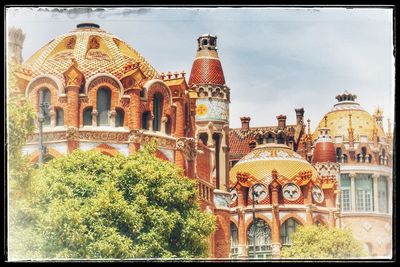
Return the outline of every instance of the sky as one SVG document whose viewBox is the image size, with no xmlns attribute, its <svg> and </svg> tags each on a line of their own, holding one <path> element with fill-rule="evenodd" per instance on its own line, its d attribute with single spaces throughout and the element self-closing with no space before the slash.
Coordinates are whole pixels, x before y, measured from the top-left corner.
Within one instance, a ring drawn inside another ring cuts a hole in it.
<svg viewBox="0 0 400 267">
<path fill-rule="evenodd" d="M 357 100 L 371 115 L 378 106 L 384 110 L 384 124 L 386 130 L 388 117 L 393 123 L 394 113 L 394 76 L 393 13 L 391 8 L 281 8 L 252 8 L 248 7 L 222 8 L 73 8 L 20 7 L 6 9 L 6 27 L 20 27 L 26 35 L 23 51 L 23 57 L 25 61 L 35 52 L 57 36 L 75 29 L 77 24 L 83 22 L 93 22 L 99 24 L 101 28 L 117 36 L 139 51 L 158 72 L 172 72 L 185 70 L 188 79 L 197 47 L 197 37 L 205 33 L 217 35 L 217 46 L 227 84 L 231 91 L 230 118 L 230 128 L 240 128 L 240 116 L 251 116 L 250 127 L 278 125 L 276 116 L 282 114 L 287 115 L 287 124 L 294 124 L 296 120 L 294 108 L 305 108 L 305 120 L 311 119 L 311 131 L 315 130 L 318 123 L 337 101 L 335 96 L 346 91 L 357 95 Z"/>
</svg>

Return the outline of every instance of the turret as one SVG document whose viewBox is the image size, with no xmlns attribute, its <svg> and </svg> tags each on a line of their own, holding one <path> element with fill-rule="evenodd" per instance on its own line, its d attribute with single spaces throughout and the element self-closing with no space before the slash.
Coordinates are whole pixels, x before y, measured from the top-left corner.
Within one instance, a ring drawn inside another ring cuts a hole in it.
<svg viewBox="0 0 400 267">
<path fill-rule="evenodd" d="M 320 127 L 318 130 L 318 138 L 315 143 L 314 148 L 312 162 L 313 164 L 317 163 L 326 162 L 336 162 L 336 154 L 334 144 L 331 138 L 330 134 L 330 130 L 327 126 L 327 115 L 323 118 L 325 119 L 325 123 L 324 127 Z"/>
</svg>

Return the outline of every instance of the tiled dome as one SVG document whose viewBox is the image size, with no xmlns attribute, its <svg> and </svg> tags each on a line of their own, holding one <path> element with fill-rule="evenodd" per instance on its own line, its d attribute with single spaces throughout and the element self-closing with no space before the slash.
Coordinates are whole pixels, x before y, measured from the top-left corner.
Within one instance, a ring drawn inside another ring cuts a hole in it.
<svg viewBox="0 0 400 267">
<path fill-rule="evenodd" d="M 156 70 L 134 49 L 117 37 L 101 29 L 97 24 L 87 23 L 78 24 L 76 29 L 68 33 L 59 36 L 45 45 L 26 61 L 23 65 L 33 71 L 33 76 L 44 74 L 50 74 L 58 77 L 63 80 L 62 73 L 70 67 L 72 59 L 76 60 L 79 70 L 82 71 L 87 79 L 97 73 L 109 73 L 119 78 L 123 75 L 124 65 L 139 63 L 141 71 L 150 79 L 158 77 Z"/>
<path fill-rule="evenodd" d="M 307 161 L 287 146 L 283 144 L 266 144 L 258 146 L 236 163 L 230 172 L 230 181 L 234 184 L 236 180 L 236 174 L 239 172 L 249 173 L 257 179 L 269 183 L 272 178 L 272 170 L 276 170 L 278 172 L 278 176 L 283 176 L 289 179 L 292 178 L 301 172 L 306 172 L 308 171 L 312 173 L 311 179 L 315 180 L 317 178 L 318 174 L 314 167 Z"/>
<path fill-rule="evenodd" d="M 354 130 L 354 135 L 355 141 L 359 141 L 359 135 L 364 135 L 368 136 L 368 140 L 372 140 L 374 126 L 377 130 L 377 134 L 380 138 L 385 136 L 383 131 L 376 123 L 373 117 L 366 111 L 355 101 L 356 96 L 348 93 L 345 93 L 336 97 L 339 102 L 335 104 L 331 110 L 327 113 L 322 118 L 313 134 L 313 140 L 318 139 L 318 129 L 324 126 L 324 118 L 326 115 L 328 123 L 327 126 L 330 130 L 330 135 L 333 139 L 337 136 L 343 136 L 343 140 L 348 141 L 348 130 L 350 123 L 349 114 L 351 114 L 351 119 L 352 127 Z"/>
</svg>

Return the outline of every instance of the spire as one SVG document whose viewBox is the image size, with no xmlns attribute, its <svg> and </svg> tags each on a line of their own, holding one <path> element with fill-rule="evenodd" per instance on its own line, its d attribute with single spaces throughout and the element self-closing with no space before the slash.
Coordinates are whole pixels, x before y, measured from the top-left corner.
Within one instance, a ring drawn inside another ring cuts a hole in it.
<svg viewBox="0 0 400 267">
<path fill-rule="evenodd" d="M 310 119 L 308 119 L 307 122 L 307 134 L 310 135 L 311 135 L 310 126 Z"/>
<path fill-rule="evenodd" d="M 383 130 L 383 110 L 380 108 L 378 106 L 373 115 L 373 117 L 377 125 Z"/>
<path fill-rule="evenodd" d="M 327 115 L 325 115 L 324 118 L 324 127 L 327 128 Z"/>
<path fill-rule="evenodd" d="M 192 88 L 192 85 L 204 84 L 225 85 L 225 80 L 223 71 L 222 67 L 217 51 L 217 37 L 209 34 L 201 35 L 197 40 L 198 44 L 198 48 L 196 56 L 192 66 L 192 68 L 189 79 L 188 85 Z"/>
<path fill-rule="evenodd" d="M 350 110 L 348 117 L 349 115 L 349 131 L 353 131 L 352 124 L 352 113 Z"/>
</svg>

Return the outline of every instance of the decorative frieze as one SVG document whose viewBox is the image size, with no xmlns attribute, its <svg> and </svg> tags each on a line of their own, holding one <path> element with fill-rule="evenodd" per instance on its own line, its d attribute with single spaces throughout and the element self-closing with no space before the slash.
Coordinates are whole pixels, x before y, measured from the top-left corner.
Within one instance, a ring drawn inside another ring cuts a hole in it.
<svg viewBox="0 0 400 267">
<path fill-rule="evenodd" d="M 129 139 L 129 133 L 127 132 L 123 132 L 99 131 L 79 131 L 79 139 L 83 140 L 96 141 L 108 141 L 127 142 Z"/>
</svg>

